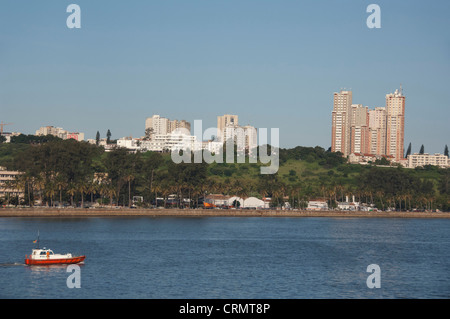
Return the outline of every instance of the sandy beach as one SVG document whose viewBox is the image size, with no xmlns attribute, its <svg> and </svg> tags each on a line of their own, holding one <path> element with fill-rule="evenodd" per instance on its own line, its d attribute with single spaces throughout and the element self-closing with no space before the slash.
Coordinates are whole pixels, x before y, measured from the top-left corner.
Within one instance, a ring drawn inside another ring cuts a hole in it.
<svg viewBox="0 0 450 319">
<path fill-rule="evenodd" d="M 322 217 L 345 218 L 350 218 L 354 217 L 361 218 L 365 217 L 370 218 L 450 218 L 450 212 L 377 212 L 355 211 L 307 211 L 285 210 L 233 210 L 211 209 L 139 209 L 117 208 L 113 209 L 109 208 L 83 209 L 66 208 L 62 209 L 58 208 L 0 208 L 0 217 L 68 217 L 72 218 L 77 217 L 130 217 L 134 216 L 147 217 L 226 217 Z"/>
</svg>

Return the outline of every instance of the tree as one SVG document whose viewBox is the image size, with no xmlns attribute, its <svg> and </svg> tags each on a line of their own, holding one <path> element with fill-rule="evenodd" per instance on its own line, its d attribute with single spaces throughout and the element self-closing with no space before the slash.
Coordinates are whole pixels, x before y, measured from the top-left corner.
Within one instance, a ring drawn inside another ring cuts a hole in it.
<svg viewBox="0 0 450 319">
<path fill-rule="evenodd" d="M 445 156 L 449 157 L 449 150 L 447 145 L 445 145 L 444 154 Z"/>
<path fill-rule="evenodd" d="M 106 137 L 107 135 L 107 144 L 109 144 L 111 140 L 111 135 L 112 135 L 109 129 L 107 131 Z"/>
<path fill-rule="evenodd" d="M 6 137 L 5 137 L 2 135 L 0 135 L 0 144 L 6 141 Z"/>
<path fill-rule="evenodd" d="M 408 148 L 406 152 L 405 158 L 409 157 L 407 156 L 411 154 L 411 146 L 412 148 L 411 144 L 410 142 Z"/>
<path fill-rule="evenodd" d="M 98 146 L 100 142 L 100 135 L 99 131 L 97 131 L 96 136 L 96 145 Z"/>
<path fill-rule="evenodd" d="M 424 146 L 423 143 L 420 149 L 419 154 L 424 154 Z"/>
<path fill-rule="evenodd" d="M 148 141 L 152 139 L 151 138 L 154 133 L 154 129 L 149 127 L 150 128 L 146 128 L 145 131 L 145 135 L 144 140 Z"/>
</svg>

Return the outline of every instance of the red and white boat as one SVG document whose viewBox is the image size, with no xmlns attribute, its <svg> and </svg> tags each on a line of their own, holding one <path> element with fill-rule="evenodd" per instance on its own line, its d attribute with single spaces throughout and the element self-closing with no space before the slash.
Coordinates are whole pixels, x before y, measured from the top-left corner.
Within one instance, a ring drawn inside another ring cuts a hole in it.
<svg viewBox="0 0 450 319">
<path fill-rule="evenodd" d="M 41 265 L 62 264 L 75 264 L 84 261 L 86 256 L 73 256 L 70 253 L 66 254 L 55 254 L 52 250 L 44 248 L 40 249 L 33 249 L 31 255 L 26 255 L 25 264 L 30 265 Z"/>
</svg>

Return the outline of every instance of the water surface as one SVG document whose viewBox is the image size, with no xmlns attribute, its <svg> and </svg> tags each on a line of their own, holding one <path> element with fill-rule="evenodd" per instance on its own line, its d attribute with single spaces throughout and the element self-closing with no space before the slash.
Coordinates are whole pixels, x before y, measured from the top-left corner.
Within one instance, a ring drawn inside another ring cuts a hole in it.
<svg viewBox="0 0 450 319">
<path fill-rule="evenodd" d="M 346 218 L 283 218 L 235 217 L 177 218 L 146 217 L 116 218 L 0 218 L 0 298 L 216 298 L 267 298 L 271 299 L 326 298 L 450 298 L 450 219 Z M 66 282 L 69 275 L 65 266 L 24 266 L 24 256 L 32 251 L 38 230 L 40 231 L 40 244 L 60 253 L 86 254 L 87 258 L 80 268 L 81 288 L 68 289 Z M 366 280 L 369 275 L 366 271 L 369 264 L 378 264 L 381 270 L 381 288 L 368 289 Z"/>
</svg>

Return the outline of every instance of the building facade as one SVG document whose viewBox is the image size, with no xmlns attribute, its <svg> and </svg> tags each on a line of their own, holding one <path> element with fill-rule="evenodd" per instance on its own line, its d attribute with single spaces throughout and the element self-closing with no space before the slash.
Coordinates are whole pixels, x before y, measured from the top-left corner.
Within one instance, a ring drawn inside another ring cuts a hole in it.
<svg viewBox="0 0 450 319">
<path fill-rule="evenodd" d="M 254 150 L 257 146 L 257 131 L 255 127 L 249 125 L 245 126 L 229 125 L 224 128 L 223 134 L 223 139 L 222 137 L 224 143 L 229 140 L 233 140 L 236 145 L 238 151 L 250 151 Z"/>
<path fill-rule="evenodd" d="M 150 138 L 156 135 L 165 135 L 173 132 L 178 129 L 186 129 L 189 133 L 191 129 L 190 123 L 184 120 L 178 121 L 180 120 L 171 120 L 167 118 L 162 117 L 159 115 L 153 115 L 152 117 L 148 117 L 145 122 L 145 130 L 151 129 L 151 133 Z"/>
<path fill-rule="evenodd" d="M 384 155 L 386 152 L 386 111 L 384 107 L 375 107 L 375 110 L 369 110 L 369 153 L 377 155 Z"/>
<path fill-rule="evenodd" d="M 372 110 L 359 104 L 352 104 L 352 91 L 341 91 L 338 93 L 334 93 L 332 117 L 332 140 L 331 151 L 336 152 L 340 152 L 346 157 L 352 153 L 371 154 L 380 156 L 384 155 L 399 163 L 404 160 L 404 138 L 405 116 L 405 98 L 401 89 L 386 95 L 386 107 L 377 107 Z"/>
<path fill-rule="evenodd" d="M 217 138 L 219 142 L 225 142 L 226 140 L 224 137 L 224 132 L 226 127 L 230 126 L 232 127 L 236 127 L 239 125 L 238 122 L 238 116 L 236 115 L 225 114 L 225 115 L 217 117 Z"/>
<path fill-rule="evenodd" d="M 50 135 L 58 137 L 62 139 L 74 139 L 78 141 L 83 141 L 84 139 L 84 133 L 76 132 L 70 132 L 59 127 L 49 126 L 45 126 L 40 128 L 35 132 L 36 137 L 37 136 L 43 136 Z"/>
<path fill-rule="evenodd" d="M 7 200 L 11 198 L 12 197 L 18 196 L 19 198 L 23 198 L 24 196 L 24 191 L 20 190 L 15 182 L 18 175 L 22 174 L 24 174 L 18 171 L 11 171 L 7 170 L 3 167 L 0 167 L 0 198 L 6 199 Z"/>
<path fill-rule="evenodd" d="M 398 161 L 404 158 L 404 142 L 405 108 L 405 96 L 403 96 L 401 91 L 397 90 L 393 93 L 386 95 L 386 155 L 392 155 L 396 161 Z"/>
<path fill-rule="evenodd" d="M 408 155 L 406 164 L 408 168 L 411 168 L 422 167 L 426 165 L 431 165 L 438 166 L 444 168 L 446 168 L 450 166 L 449 158 L 445 155 L 437 153 L 435 154 L 429 154 L 425 153 L 423 154 L 416 153 Z"/>
<path fill-rule="evenodd" d="M 348 156 L 351 151 L 351 147 L 350 143 L 351 137 L 350 126 L 351 122 L 350 118 L 351 114 L 352 96 L 352 91 L 345 91 L 341 90 L 339 93 L 335 92 L 333 96 L 332 126 L 332 131 L 331 152 L 341 152 L 344 156 Z"/>
<path fill-rule="evenodd" d="M 353 104 L 351 108 L 351 120 L 350 131 L 351 135 L 350 138 L 351 148 L 350 153 L 368 153 L 370 148 L 369 141 L 369 119 L 368 106 L 364 107 L 360 104 Z"/>
</svg>

